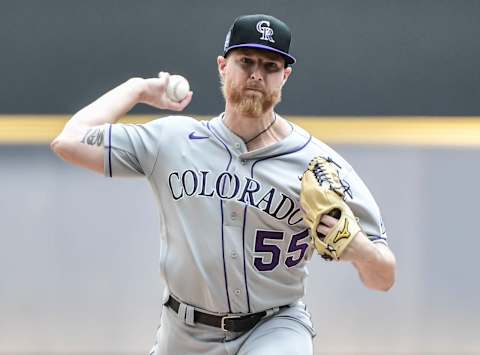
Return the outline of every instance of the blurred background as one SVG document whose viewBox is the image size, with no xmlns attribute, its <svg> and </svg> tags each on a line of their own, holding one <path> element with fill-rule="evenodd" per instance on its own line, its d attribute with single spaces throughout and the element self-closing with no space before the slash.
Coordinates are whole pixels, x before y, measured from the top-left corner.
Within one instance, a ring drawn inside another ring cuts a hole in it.
<svg viewBox="0 0 480 355">
<path fill-rule="evenodd" d="M 478 66 L 480 55 L 480 1 L 408 0 L 226 1 L 0 0 L 0 354 L 148 354 L 160 316 L 163 285 L 158 273 L 159 223 L 153 194 L 145 180 L 110 180 L 62 162 L 47 146 L 70 116 L 106 91 L 134 76 L 150 77 L 162 70 L 187 76 L 195 95 L 186 113 L 205 118 L 223 111 L 215 58 L 221 53 L 227 30 L 237 15 L 266 12 L 286 21 L 293 31 L 292 54 L 298 59 L 277 111 L 308 129 L 339 151 L 365 180 L 381 208 L 389 237 L 389 243 L 397 257 L 397 284 L 388 294 L 365 290 L 351 266 L 312 260 L 306 300 L 318 333 L 315 339 L 315 354 L 480 354 L 480 306 L 478 209 L 480 172 L 480 77 Z M 141 121 L 171 114 L 138 106 L 129 119 Z"/>
</svg>

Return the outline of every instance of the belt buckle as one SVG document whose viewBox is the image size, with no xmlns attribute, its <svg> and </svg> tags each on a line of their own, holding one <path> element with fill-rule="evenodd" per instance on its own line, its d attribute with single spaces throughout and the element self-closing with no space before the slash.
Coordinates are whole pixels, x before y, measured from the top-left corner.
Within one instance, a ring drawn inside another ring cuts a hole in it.
<svg viewBox="0 0 480 355">
<path fill-rule="evenodd" d="M 228 315 L 223 317 L 222 316 L 221 323 L 221 329 L 224 331 L 230 331 L 227 329 L 225 329 L 225 320 L 230 319 L 237 319 L 243 317 L 239 315 Z"/>
</svg>

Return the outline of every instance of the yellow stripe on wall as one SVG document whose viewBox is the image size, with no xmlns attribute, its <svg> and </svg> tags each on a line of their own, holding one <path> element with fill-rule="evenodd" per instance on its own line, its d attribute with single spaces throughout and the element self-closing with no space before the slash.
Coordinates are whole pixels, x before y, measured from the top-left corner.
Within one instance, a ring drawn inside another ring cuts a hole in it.
<svg viewBox="0 0 480 355">
<path fill-rule="evenodd" d="M 480 147 L 480 118 L 450 117 L 446 118 L 420 117 L 394 117 L 356 118 L 341 117 L 332 119 L 320 118 L 313 120 L 298 117 L 297 124 L 327 143 L 340 144 L 384 145 L 410 145 L 433 146 L 451 146 L 466 147 L 471 146 Z"/>
<path fill-rule="evenodd" d="M 288 116 L 290 120 L 302 127 L 321 140 L 329 144 L 382 145 L 391 145 L 463 147 L 480 147 L 480 117 L 456 117 L 384 116 L 357 117 Z M 48 144 L 62 129 L 70 116 L 62 115 L 0 115 L 0 144 Z M 127 123 L 144 123 L 159 117 L 155 115 L 130 115 L 120 121 Z M 199 119 L 208 119 L 211 117 L 201 116 L 195 116 Z"/>
</svg>

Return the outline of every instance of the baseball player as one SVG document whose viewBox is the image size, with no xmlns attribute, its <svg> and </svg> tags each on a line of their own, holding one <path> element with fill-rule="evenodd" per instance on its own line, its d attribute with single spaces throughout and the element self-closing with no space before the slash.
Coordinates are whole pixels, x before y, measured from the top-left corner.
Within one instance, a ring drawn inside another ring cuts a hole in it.
<svg viewBox="0 0 480 355">
<path fill-rule="evenodd" d="M 302 303 L 307 268 L 314 246 L 300 201 L 301 177 L 314 156 L 326 157 L 336 168 L 346 196 L 345 201 L 355 218 L 350 219 L 359 228 L 338 260 L 352 263 L 366 288 L 386 291 L 394 284 L 395 258 L 389 248 L 379 209 L 368 189 L 349 164 L 332 149 L 274 111 L 281 98 L 282 89 L 290 76 L 295 59 L 289 52 L 291 33 L 286 24 L 273 16 L 256 14 L 237 18 L 227 33 L 223 54 L 216 59 L 225 101 L 225 112 L 207 121 L 200 121 L 184 116 L 169 116 L 141 125 L 117 124 L 118 120 L 140 102 L 161 109 L 181 111 L 191 102 L 192 91 L 181 102 L 174 102 L 165 95 L 170 75 L 164 71 L 155 78 L 133 78 L 118 86 L 75 114 L 52 144 L 52 149 L 65 160 L 111 177 L 147 177 L 158 200 L 161 227 L 159 235 L 161 240 L 160 268 L 165 284 L 161 322 L 151 354 L 313 354 L 312 338 L 315 334 L 307 307 Z M 325 213 L 315 226 L 315 234 L 328 235 L 340 219 Z M 339 236 L 346 236 L 345 228 Z"/>
</svg>

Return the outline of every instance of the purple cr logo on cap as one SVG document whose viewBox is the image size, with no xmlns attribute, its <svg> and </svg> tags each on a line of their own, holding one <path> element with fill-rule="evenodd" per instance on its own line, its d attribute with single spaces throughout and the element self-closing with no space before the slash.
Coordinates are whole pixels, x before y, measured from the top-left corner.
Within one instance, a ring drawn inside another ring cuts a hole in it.
<svg viewBox="0 0 480 355">
<path fill-rule="evenodd" d="M 264 20 L 257 22 L 256 29 L 258 29 L 256 30 L 262 34 L 261 40 L 271 41 L 269 42 L 275 43 L 275 42 L 272 36 L 273 36 L 273 29 L 269 27 L 271 22 Z"/>
</svg>

